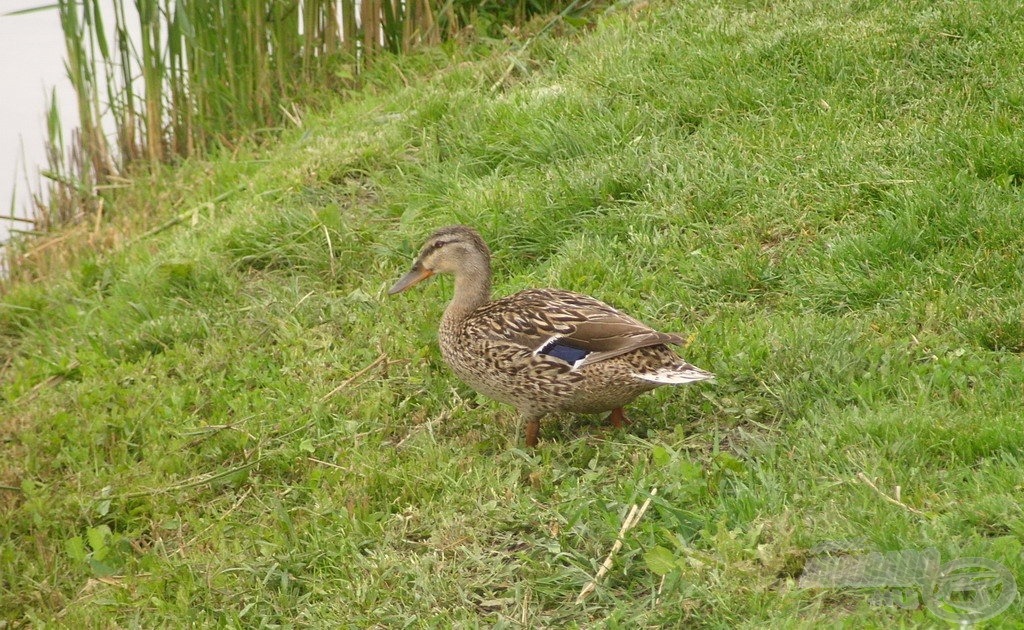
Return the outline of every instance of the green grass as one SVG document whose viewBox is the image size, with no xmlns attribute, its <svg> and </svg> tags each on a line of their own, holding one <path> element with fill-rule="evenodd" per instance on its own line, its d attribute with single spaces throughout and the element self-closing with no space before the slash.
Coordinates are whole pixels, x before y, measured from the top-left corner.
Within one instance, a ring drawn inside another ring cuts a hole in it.
<svg viewBox="0 0 1024 630">
<path fill-rule="evenodd" d="M 14 286 L 0 304 L 0 343 L 5 355 L 0 430 L 0 617 L 13 625 L 102 626 L 224 625 L 594 627 L 935 627 L 928 610 L 875 606 L 865 589 L 801 589 L 798 577 L 815 546 L 847 540 L 878 551 L 938 549 L 943 561 L 980 556 L 1005 565 L 1024 588 L 1024 430 L 1018 409 L 1024 388 L 1024 209 L 1024 92 L 1018 56 L 1024 45 L 1022 10 L 998 2 L 780 2 L 677 2 L 609 13 L 585 36 L 538 38 L 527 50 L 493 57 L 438 70 L 439 53 L 379 65 L 370 92 L 308 120 L 276 146 L 189 168 L 154 188 L 154 211 L 169 216 L 197 206 L 196 218 L 110 254 L 74 265 L 63 279 Z M 599 418 L 566 416 L 545 422 L 538 450 L 524 450 L 514 411 L 477 396 L 449 374 L 436 349 L 435 325 L 452 289 L 446 278 L 390 299 L 384 294 L 432 228 L 454 222 L 477 225 L 494 249 L 497 293 L 550 285 L 592 293 L 663 329 L 694 336 L 685 357 L 719 375 L 716 383 L 656 392 L 636 402 L 629 432 L 604 431 Z M 612 547 L 630 505 L 642 503 L 656 487 L 658 493 L 591 598 L 574 601 Z M 989 627 L 1020 627 L 1024 606 L 1020 597 Z M 211 208 L 201 204 L 244 186 Z"/>
</svg>

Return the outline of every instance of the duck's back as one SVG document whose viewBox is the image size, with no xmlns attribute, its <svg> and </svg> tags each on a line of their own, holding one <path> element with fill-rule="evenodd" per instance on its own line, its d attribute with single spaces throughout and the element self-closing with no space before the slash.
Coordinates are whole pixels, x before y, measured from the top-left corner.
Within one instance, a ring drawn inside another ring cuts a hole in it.
<svg viewBox="0 0 1024 630">
<path fill-rule="evenodd" d="M 460 322 L 443 322 L 438 337 L 446 361 L 463 381 L 487 396 L 518 407 L 549 411 L 559 410 L 594 412 L 621 406 L 643 392 L 663 384 L 637 377 L 638 370 L 656 370 L 661 366 L 678 365 L 682 360 L 664 344 L 682 343 L 681 336 L 656 331 L 633 318 L 590 296 L 557 289 L 530 289 L 483 305 Z"/>
</svg>

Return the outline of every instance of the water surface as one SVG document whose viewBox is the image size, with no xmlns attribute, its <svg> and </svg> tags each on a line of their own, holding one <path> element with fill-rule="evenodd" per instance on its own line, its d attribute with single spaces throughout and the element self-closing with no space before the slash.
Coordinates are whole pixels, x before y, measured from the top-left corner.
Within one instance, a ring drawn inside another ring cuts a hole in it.
<svg viewBox="0 0 1024 630">
<path fill-rule="evenodd" d="M 45 167 L 46 109 L 50 91 L 56 89 L 66 135 L 68 126 L 75 118 L 74 95 L 64 67 L 65 47 L 58 14 L 54 8 L 15 16 L 7 14 L 19 10 L 51 4 L 46 0 L 0 0 L 0 214 L 10 214 L 13 195 L 15 215 L 28 216 L 31 190 L 40 190 L 38 170 Z M 0 242 L 6 240 L 10 227 L 31 227 L 27 224 L 17 224 L 0 219 Z"/>
</svg>

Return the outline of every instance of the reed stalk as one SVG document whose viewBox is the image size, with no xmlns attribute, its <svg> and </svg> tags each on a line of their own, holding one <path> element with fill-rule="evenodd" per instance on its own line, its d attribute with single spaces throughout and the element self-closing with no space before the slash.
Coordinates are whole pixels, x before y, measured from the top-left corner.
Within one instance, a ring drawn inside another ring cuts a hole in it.
<svg viewBox="0 0 1024 630">
<path fill-rule="evenodd" d="M 338 66 L 327 61 L 340 58 L 358 74 L 380 53 L 401 54 L 452 36 L 482 13 L 490 14 L 490 24 L 500 19 L 521 22 L 536 13 L 557 10 L 569 3 L 552 0 L 520 0 L 508 3 L 483 0 L 254 0 L 246 2 L 219 0 L 56 0 L 67 49 L 67 71 L 76 92 L 79 130 L 67 151 L 57 123 L 50 125 L 48 178 L 51 182 L 46 225 L 69 221 L 95 210 L 95 192 L 114 178 L 130 177 L 133 172 L 175 159 L 204 154 L 217 146 L 229 146 L 256 132 L 277 129 L 288 123 L 287 113 L 306 95 L 329 88 L 336 80 L 324 68 Z"/>
</svg>

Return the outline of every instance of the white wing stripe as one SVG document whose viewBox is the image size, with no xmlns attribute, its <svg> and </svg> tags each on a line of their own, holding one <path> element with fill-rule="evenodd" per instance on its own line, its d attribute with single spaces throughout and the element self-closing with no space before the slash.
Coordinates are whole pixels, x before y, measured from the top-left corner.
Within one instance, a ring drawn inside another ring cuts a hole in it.
<svg viewBox="0 0 1024 630">
<path fill-rule="evenodd" d="M 543 343 L 535 349 L 532 353 L 535 356 L 543 352 L 548 349 L 558 341 L 564 337 L 564 335 L 557 334 L 550 337 Z"/>
<path fill-rule="evenodd" d="M 633 376 L 640 379 L 656 383 L 665 384 L 682 384 L 713 379 L 714 375 L 708 372 L 694 368 L 689 369 L 665 368 L 651 373 L 634 373 Z"/>
</svg>

